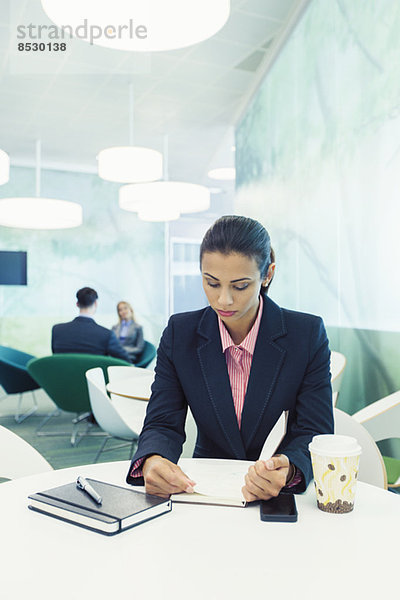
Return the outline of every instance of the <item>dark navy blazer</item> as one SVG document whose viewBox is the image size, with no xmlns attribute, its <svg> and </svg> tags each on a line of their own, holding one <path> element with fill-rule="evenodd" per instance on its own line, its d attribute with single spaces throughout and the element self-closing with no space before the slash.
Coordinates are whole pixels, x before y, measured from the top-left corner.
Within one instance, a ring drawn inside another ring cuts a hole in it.
<svg viewBox="0 0 400 600">
<path fill-rule="evenodd" d="M 287 433 L 278 450 L 303 472 L 305 482 L 295 491 L 303 491 L 311 478 L 312 474 L 308 445 L 314 435 L 333 432 L 332 392 L 330 382 L 330 353 L 325 329 L 321 318 L 308 314 L 282 309 L 269 298 L 264 296 L 264 308 L 254 352 L 243 410 L 240 430 L 236 418 L 225 358 L 222 348 L 216 312 L 209 307 L 202 310 L 172 316 L 163 334 L 158 351 L 156 375 L 144 425 L 132 463 L 148 454 L 158 454 L 176 463 L 179 458 L 185 437 L 184 427 L 188 404 L 199 429 L 193 457 L 257 460 L 265 440 L 283 410 L 289 410 Z M 142 477 L 136 480 L 128 474 L 127 481 L 131 483 L 143 483 Z"/>
<path fill-rule="evenodd" d="M 54 325 L 52 331 L 52 353 L 83 353 L 99 355 L 108 355 L 122 359 L 131 362 L 130 358 L 121 345 L 116 337 L 114 332 L 97 324 L 93 318 L 78 316 L 73 321 Z"/>
</svg>

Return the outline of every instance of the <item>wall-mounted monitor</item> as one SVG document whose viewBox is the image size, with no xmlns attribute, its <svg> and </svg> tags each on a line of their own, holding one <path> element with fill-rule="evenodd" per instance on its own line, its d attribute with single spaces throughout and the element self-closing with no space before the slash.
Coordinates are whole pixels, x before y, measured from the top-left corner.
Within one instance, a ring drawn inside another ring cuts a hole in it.
<svg viewBox="0 0 400 600">
<path fill-rule="evenodd" d="M 27 285 L 27 252 L 21 251 L 0 251 L 0 285 Z"/>
</svg>

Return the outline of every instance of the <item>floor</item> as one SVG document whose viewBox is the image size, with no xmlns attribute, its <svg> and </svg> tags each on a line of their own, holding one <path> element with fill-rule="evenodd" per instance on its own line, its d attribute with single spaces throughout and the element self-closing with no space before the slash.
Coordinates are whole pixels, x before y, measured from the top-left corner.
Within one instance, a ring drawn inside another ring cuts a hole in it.
<svg viewBox="0 0 400 600">
<path fill-rule="evenodd" d="M 70 442 L 70 435 L 56 437 L 38 436 L 36 431 L 46 415 L 54 411 L 56 407 L 42 389 L 35 392 L 39 407 L 37 412 L 27 418 L 20 424 L 16 423 L 14 417 L 18 401 L 18 395 L 11 395 L 2 397 L 2 391 L 0 387 L 0 425 L 4 426 L 16 433 L 38 450 L 55 469 L 93 463 L 104 438 L 87 436 L 81 438 L 76 446 L 72 446 Z M 72 432 L 72 419 L 76 416 L 71 413 L 63 413 L 58 416 L 52 417 L 42 430 L 50 432 Z M 98 462 L 104 462 L 130 459 L 130 444 L 123 448 L 103 452 L 100 456 Z M 32 405 L 31 392 L 24 394 L 22 411 L 29 409 Z M 118 440 L 110 440 L 105 448 L 111 448 L 122 443 Z M 93 425 L 89 431 L 98 433 L 102 431 L 97 425 Z M 84 431 L 85 426 L 81 425 L 79 430 Z"/>
</svg>

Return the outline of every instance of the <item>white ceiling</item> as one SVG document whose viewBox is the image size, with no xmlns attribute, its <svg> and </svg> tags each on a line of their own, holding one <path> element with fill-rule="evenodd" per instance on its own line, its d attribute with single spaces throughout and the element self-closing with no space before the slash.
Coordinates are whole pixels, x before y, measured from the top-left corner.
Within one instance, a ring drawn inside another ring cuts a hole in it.
<svg viewBox="0 0 400 600">
<path fill-rule="evenodd" d="M 233 141 L 233 126 L 240 110 L 253 92 L 268 61 L 268 54 L 275 51 L 279 39 L 297 17 L 304 0 L 231 0 L 232 11 L 228 22 L 213 38 L 186 49 L 142 55 L 92 46 L 80 40 L 67 40 L 68 52 L 63 55 L 45 52 L 17 54 L 16 24 L 48 23 L 39 0 L 0 0 L 0 147 L 10 154 L 12 164 L 33 164 L 36 138 L 42 141 L 42 165 L 81 170 L 96 171 L 96 154 L 104 147 L 129 144 L 129 82 L 134 85 L 134 143 L 163 150 L 163 137 L 168 133 L 169 149 L 169 177 L 213 185 L 206 175 L 209 168 L 235 161 L 230 149 Z"/>
</svg>

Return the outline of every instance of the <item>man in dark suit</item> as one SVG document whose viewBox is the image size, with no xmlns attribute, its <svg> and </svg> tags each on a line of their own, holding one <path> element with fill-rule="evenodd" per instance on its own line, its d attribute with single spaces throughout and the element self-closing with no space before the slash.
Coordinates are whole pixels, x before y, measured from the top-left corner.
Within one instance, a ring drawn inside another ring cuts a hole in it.
<svg viewBox="0 0 400 600">
<path fill-rule="evenodd" d="M 80 314 L 72 321 L 55 325 L 52 330 L 52 353 L 80 353 L 100 355 L 108 355 L 131 362 L 130 358 L 120 344 L 113 331 L 99 325 L 95 322 L 93 316 L 97 309 L 97 301 L 98 297 L 97 293 L 93 288 L 85 287 L 77 291 L 77 304 Z"/>
</svg>

